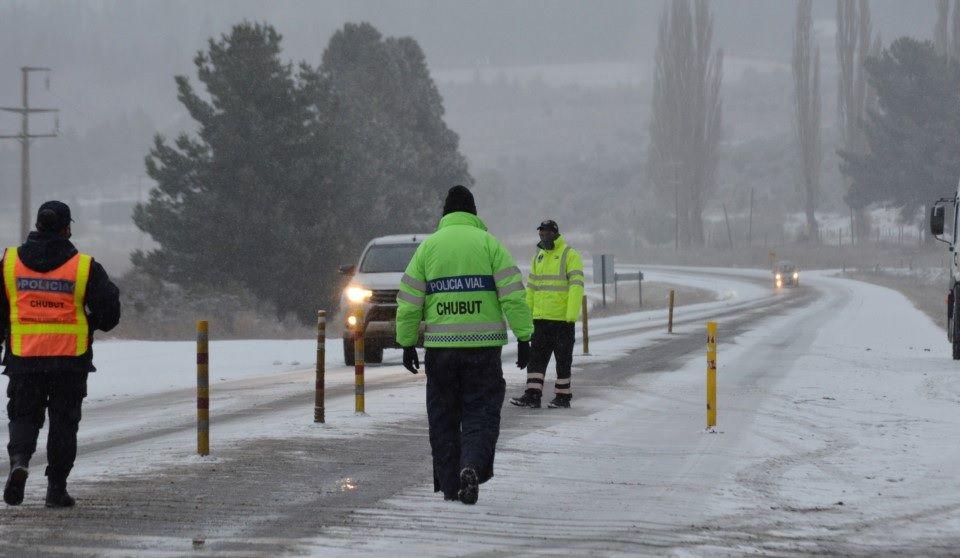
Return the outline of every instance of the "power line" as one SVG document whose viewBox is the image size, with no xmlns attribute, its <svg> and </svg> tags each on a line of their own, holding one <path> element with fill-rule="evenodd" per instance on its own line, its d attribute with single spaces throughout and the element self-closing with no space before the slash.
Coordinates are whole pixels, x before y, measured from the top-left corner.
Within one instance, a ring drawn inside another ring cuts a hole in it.
<svg viewBox="0 0 960 558">
<path fill-rule="evenodd" d="M 58 113 L 59 109 L 47 108 L 31 108 L 29 104 L 29 73 L 34 72 L 47 72 L 46 85 L 49 89 L 49 76 L 50 68 L 25 66 L 21 67 L 22 77 L 22 107 L 0 107 L 2 111 L 17 113 L 21 115 L 21 133 L 16 135 L 0 135 L 0 139 L 18 139 L 21 144 L 21 219 L 20 226 L 21 238 L 25 241 L 30 229 L 30 161 L 29 150 L 30 140 L 36 138 L 46 138 L 59 137 L 59 119 L 55 119 L 55 128 L 53 132 L 48 134 L 29 134 L 29 115 L 35 113 Z"/>
</svg>

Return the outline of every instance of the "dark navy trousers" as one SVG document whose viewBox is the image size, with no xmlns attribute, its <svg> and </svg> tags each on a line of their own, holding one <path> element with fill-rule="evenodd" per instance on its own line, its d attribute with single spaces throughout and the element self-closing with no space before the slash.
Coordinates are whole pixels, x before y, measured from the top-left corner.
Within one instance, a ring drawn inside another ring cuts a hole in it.
<svg viewBox="0 0 960 558">
<path fill-rule="evenodd" d="M 81 416 L 82 402 L 87 393 L 87 373 L 67 371 L 36 371 L 10 375 L 7 390 L 8 401 L 7 405 L 9 437 L 7 449 L 11 459 L 17 458 L 28 462 L 36 448 L 39 432 L 45 421 L 45 415 L 49 412 L 50 424 L 47 440 L 47 465 L 46 474 L 53 482 L 64 482 L 73 467 L 77 452 L 77 434 Z"/>
<path fill-rule="evenodd" d="M 492 478 L 495 451 L 500 429 L 501 411 L 505 394 L 505 382 L 503 378 L 500 347 L 468 349 L 427 349 L 425 359 L 427 381 L 426 398 L 434 476 L 434 489 L 448 496 L 456 496 L 459 488 L 459 472 L 464 467 L 470 466 L 475 468 L 482 483 Z"/>
</svg>

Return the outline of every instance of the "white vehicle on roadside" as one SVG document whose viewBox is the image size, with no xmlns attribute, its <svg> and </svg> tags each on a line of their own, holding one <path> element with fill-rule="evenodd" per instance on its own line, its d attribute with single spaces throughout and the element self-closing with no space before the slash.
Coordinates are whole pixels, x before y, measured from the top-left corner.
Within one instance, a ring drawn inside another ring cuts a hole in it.
<svg viewBox="0 0 960 558">
<path fill-rule="evenodd" d="M 947 336 L 952 345 L 952 356 L 954 360 L 960 360 L 960 315 L 960 255 L 957 250 L 958 238 L 958 213 L 960 209 L 958 202 L 960 195 L 960 186 L 958 192 L 951 198 L 942 198 L 934 203 L 931 209 L 930 220 L 931 232 L 937 240 L 947 243 L 951 254 L 950 275 L 946 300 L 947 322 Z M 951 205 L 952 221 L 947 227 L 946 219 L 947 205 Z"/>
<path fill-rule="evenodd" d="M 356 265 L 341 266 L 340 273 L 351 278 L 341 295 L 339 321 L 343 326 L 343 349 L 345 365 L 353 365 L 355 361 L 354 339 L 358 331 L 363 331 L 364 347 L 364 363 L 382 363 L 384 348 L 399 348 L 395 340 L 395 323 L 399 285 L 404 272 L 416 249 L 429 233 L 386 236 L 372 239 L 364 249 Z"/>
</svg>

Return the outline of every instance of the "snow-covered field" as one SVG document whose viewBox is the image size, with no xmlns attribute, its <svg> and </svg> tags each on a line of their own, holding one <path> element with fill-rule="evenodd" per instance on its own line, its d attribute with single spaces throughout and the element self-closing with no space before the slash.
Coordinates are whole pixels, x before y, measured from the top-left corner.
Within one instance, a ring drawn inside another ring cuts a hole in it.
<svg viewBox="0 0 960 558">
<path fill-rule="evenodd" d="M 645 267 L 646 278 L 716 291 L 717 301 L 677 309 L 675 335 L 665 334 L 663 311 L 641 312 L 591 321 L 591 356 L 575 355 L 573 411 L 506 415 L 495 478 L 481 488 L 480 502 L 472 507 L 446 502 L 433 493 L 429 477 L 387 498 L 365 503 L 346 523 L 327 526 L 321 535 L 296 540 L 298 551 L 322 555 L 459 555 L 464 554 L 683 555 L 763 553 L 906 554 L 952 554 L 960 541 L 960 452 L 960 371 L 951 359 L 941 330 L 895 291 L 818 272 L 805 273 L 801 291 L 777 294 L 765 286 L 770 274 L 764 271 Z M 327 425 L 312 424 L 313 340 L 211 342 L 212 458 L 193 458 L 194 353 L 192 343 L 99 342 L 81 434 L 81 453 L 74 475 L 81 499 L 107 478 L 193 463 L 197 467 L 220 460 L 224 449 L 256 439 L 373 438 L 404 421 L 424 421 L 423 375 L 411 376 L 399 366 L 399 351 L 387 351 L 384 365 L 367 368 L 367 417 L 353 416 L 352 369 L 342 366 L 338 340 L 327 343 Z M 701 351 L 667 354 L 683 336 L 701 336 L 706 318 L 719 320 L 719 432 L 704 433 L 704 355 Z M 509 395 L 521 389 L 524 375 L 512 366 L 512 345 L 504 356 Z M 304 405 L 281 405 L 272 413 L 252 411 L 288 398 Z M 0 511 L 0 537 L 14 528 Z M 231 527 L 241 537 L 245 522 Z M 809 303 L 789 304 L 809 295 Z"/>
</svg>

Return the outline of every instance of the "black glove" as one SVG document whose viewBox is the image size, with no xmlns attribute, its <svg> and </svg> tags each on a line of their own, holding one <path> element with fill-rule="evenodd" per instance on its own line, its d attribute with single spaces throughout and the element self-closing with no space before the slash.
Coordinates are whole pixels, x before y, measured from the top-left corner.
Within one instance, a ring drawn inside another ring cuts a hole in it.
<svg viewBox="0 0 960 558">
<path fill-rule="evenodd" d="M 518 341 L 518 345 L 517 360 L 516 364 L 519 369 L 523 369 L 527 367 L 530 359 L 530 341 Z"/>
<path fill-rule="evenodd" d="M 403 350 L 403 366 L 409 371 L 414 374 L 417 374 L 419 369 L 420 363 L 417 352 L 415 347 L 405 347 Z"/>
</svg>

